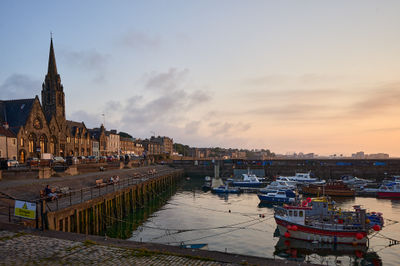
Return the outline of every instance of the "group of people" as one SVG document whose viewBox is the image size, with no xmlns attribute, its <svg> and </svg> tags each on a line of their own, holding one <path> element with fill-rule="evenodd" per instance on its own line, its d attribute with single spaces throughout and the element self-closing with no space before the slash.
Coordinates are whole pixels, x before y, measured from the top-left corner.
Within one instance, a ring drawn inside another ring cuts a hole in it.
<svg viewBox="0 0 400 266">
<path fill-rule="evenodd" d="M 115 184 L 119 182 L 120 180 L 119 176 L 117 175 L 113 176 L 111 176 L 109 182 L 111 184 Z"/>
<path fill-rule="evenodd" d="M 44 190 L 46 196 L 52 200 L 53 200 L 57 199 L 57 195 L 54 190 L 55 189 L 51 189 L 49 185 L 46 185 L 45 189 Z"/>
</svg>

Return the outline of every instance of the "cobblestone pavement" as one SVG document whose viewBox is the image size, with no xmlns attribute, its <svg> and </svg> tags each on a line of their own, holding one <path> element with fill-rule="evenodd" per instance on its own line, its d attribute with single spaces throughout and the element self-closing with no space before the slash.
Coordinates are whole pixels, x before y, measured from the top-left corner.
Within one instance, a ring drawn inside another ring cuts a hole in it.
<svg viewBox="0 0 400 266">
<path fill-rule="evenodd" d="M 0 231 L 0 265 L 195 265 L 234 265 L 224 263 L 174 255 L 165 254 L 143 250 L 137 250 L 101 245 L 91 241 L 80 242 L 39 236 L 23 233 L 17 233 L 6 231 Z"/>
</svg>

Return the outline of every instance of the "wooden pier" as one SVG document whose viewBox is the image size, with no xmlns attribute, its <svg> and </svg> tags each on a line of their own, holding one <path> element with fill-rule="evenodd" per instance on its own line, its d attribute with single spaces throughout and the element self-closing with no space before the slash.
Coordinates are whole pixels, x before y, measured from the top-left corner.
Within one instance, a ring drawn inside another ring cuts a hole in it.
<svg viewBox="0 0 400 266">
<path fill-rule="evenodd" d="M 68 232 L 72 232 L 97 235 L 106 230 L 109 224 L 122 219 L 135 210 L 141 208 L 157 198 L 159 194 L 163 193 L 179 182 L 183 176 L 183 170 L 168 169 L 157 173 L 150 173 L 144 177 L 133 176 L 121 180 L 117 183 L 113 184 L 106 184 L 96 187 L 88 188 L 69 192 L 62 197 L 54 201 L 47 202 L 46 200 L 41 200 L 41 213 L 38 218 L 36 226 L 44 229 Z"/>
</svg>

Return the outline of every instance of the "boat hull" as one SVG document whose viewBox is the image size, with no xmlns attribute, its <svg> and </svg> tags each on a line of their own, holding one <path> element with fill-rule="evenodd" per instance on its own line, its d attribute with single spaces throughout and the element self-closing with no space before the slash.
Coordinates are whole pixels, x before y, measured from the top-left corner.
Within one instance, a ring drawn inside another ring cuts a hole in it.
<svg viewBox="0 0 400 266">
<path fill-rule="evenodd" d="M 381 198 L 400 198 L 400 192 L 384 192 L 378 191 L 377 194 L 378 197 Z"/>
<path fill-rule="evenodd" d="M 293 199 L 295 198 L 282 198 L 272 197 L 264 195 L 257 195 L 259 199 L 262 203 L 289 203 L 295 200 Z"/>
<path fill-rule="evenodd" d="M 297 239 L 314 242 L 315 241 L 323 243 L 344 244 L 353 244 L 366 245 L 368 241 L 367 234 L 366 232 L 329 230 L 315 228 L 313 227 L 290 223 L 289 223 L 276 217 L 275 218 L 281 236 L 284 236 L 286 232 L 289 232 L 289 238 Z M 288 225 L 292 226 L 294 225 L 298 226 L 296 231 L 286 229 Z M 363 238 L 358 240 L 356 236 L 358 232 L 363 234 Z"/>
<path fill-rule="evenodd" d="M 326 189 L 321 189 L 309 187 L 303 187 L 302 189 L 302 193 L 306 194 L 317 195 L 322 194 L 330 196 L 335 196 L 350 197 L 354 197 L 355 195 L 355 191 L 351 190 L 344 190 Z"/>
<path fill-rule="evenodd" d="M 259 183 L 243 182 L 232 182 L 233 186 L 238 187 L 251 187 L 256 188 L 263 187 L 264 183 Z"/>
</svg>

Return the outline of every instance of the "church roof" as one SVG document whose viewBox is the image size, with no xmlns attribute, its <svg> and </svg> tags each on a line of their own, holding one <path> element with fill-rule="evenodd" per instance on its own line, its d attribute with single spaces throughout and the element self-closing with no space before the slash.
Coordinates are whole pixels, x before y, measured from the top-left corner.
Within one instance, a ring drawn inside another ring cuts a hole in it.
<svg viewBox="0 0 400 266">
<path fill-rule="evenodd" d="M 67 126 L 70 128 L 71 132 L 71 133 L 73 136 L 78 128 L 78 134 L 81 135 L 85 131 L 84 137 L 87 137 L 88 131 L 85 126 L 84 122 L 78 122 L 74 121 L 66 120 Z M 84 130 L 85 129 L 87 130 Z"/>
<path fill-rule="evenodd" d="M 7 122 L 11 131 L 12 131 L 16 134 L 21 126 L 25 126 L 27 120 L 29 116 L 35 100 L 35 98 L 30 99 L 24 99 L 12 100 L 0 101 L 0 120 L 3 122 Z"/>
<path fill-rule="evenodd" d="M 15 135 L 12 131 L 1 126 L 0 127 L 0 136 L 4 136 L 14 138 L 16 137 L 16 133 Z"/>
</svg>

